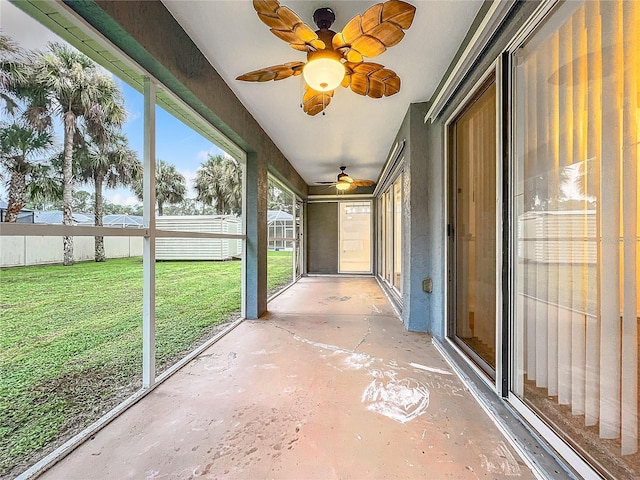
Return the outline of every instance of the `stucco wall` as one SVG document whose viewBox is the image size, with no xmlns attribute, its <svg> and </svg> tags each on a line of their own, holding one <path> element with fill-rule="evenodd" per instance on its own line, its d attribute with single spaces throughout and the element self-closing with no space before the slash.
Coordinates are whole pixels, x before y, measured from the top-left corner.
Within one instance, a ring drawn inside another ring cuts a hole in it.
<svg viewBox="0 0 640 480">
<path fill-rule="evenodd" d="M 338 230 L 338 202 L 324 202 L 322 203 L 310 203 L 307 207 L 307 224 L 308 228 L 307 245 L 307 265 L 308 273 L 315 274 L 338 274 L 339 247 Z"/>
<path fill-rule="evenodd" d="M 443 245 L 442 226 L 444 209 L 442 188 L 438 180 L 443 177 L 438 163 L 429 161 L 428 128 L 424 123 L 424 117 L 428 109 L 427 103 L 410 104 L 394 143 L 405 140 L 404 157 L 404 172 L 402 216 L 402 270 L 403 274 L 402 319 L 406 328 L 412 331 L 439 332 L 439 326 L 443 319 L 442 310 L 444 296 Z M 427 278 L 432 278 L 434 287 L 433 293 L 425 293 L 422 288 L 422 281 Z"/>
<path fill-rule="evenodd" d="M 405 279 L 403 291 L 403 320 L 408 330 L 425 331 L 437 334 L 443 318 L 444 278 L 443 255 L 437 254 L 443 249 L 443 218 L 444 210 L 442 185 L 437 181 L 442 175 L 436 163 L 430 161 L 428 140 L 424 118 L 427 111 L 427 103 L 411 104 L 408 113 L 408 137 L 407 142 L 409 149 L 405 162 L 405 171 L 410 173 L 404 178 L 405 199 L 404 209 L 408 217 L 405 221 L 404 246 L 409 254 L 404 257 L 404 269 L 410 273 Z M 424 292 L 422 285 L 426 278 L 433 279 L 433 293 Z"/>
</svg>

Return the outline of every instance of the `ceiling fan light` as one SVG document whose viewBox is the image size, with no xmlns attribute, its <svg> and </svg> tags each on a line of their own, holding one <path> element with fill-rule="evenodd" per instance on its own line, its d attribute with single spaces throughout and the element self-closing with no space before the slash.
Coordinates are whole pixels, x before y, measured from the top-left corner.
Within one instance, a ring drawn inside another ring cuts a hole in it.
<svg viewBox="0 0 640 480">
<path fill-rule="evenodd" d="M 318 51 L 313 55 L 303 69 L 303 75 L 306 82 L 311 89 L 321 92 L 332 91 L 340 85 L 345 75 L 345 69 L 343 65 L 339 60 L 340 57 L 334 52 L 330 51 Z"/>
<path fill-rule="evenodd" d="M 348 184 L 353 183 L 353 179 L 347 174 L 343 172 L 337 175 L 339 176 L 337 177 L 338 181 L 339 182 L 350 183 Z"/>
<path fill-rule="evenodd" d="M 344 181 L 340 181 L 336 183 L 336 189 L 342 191 L 347 190 L 351 188 L 351 183 Z"/>
</svg>

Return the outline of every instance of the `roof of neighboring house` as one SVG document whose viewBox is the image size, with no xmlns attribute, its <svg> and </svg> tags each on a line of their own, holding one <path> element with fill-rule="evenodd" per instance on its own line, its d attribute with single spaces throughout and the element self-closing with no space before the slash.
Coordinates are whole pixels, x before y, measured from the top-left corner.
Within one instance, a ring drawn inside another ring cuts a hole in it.
<svg viewBox="0 0 640 480">
<path fill-rule="evenodd" d="M 34 223 L 34 211 L 29 209 L 22 208 L 17 214 L 16 223 Z M 6 220 L 6 216 L 8 207 L 8 203 L 0 200 L 0 221 L 3 222 Z"/>
<path fill-rule="evenodd" d="M 267 213 L 267 223 L 270 223 L 277 220 L 289 221 L 293 220 L 293 216 L 290 214 L 286 212 L 278 210 L 269 210 Z"/>
<path fill-rule="evenodd" d="M 135 228 L 142 228 L 144 225 L 143 216 L 124 214 L 111 214 L 103 216 L 103 225 L 112 227 Z"/>
<path fill-rule="evenodd" d="M 8 203 L 4 201 L 0 200 L 0 209 L 5 209 L 8 207 Z M 31 212 L 34 210 L 23 208 L 19 211 L 24 212 Z"/>
<path fill-rule="evenodd" d="M 241 218 L 235 215 L 231 214 L 214 214 L 212 215 L 168 215 L 156 216 L 156 220 L 161 219 L 170 219 L 168 220 L 181 219 L 191 220 L 195 219 L 199 220 L 206 221 L 213 219 L 220 220 L 235 220 L 239 221 Z"/>
<path fill-rule="evenodd" d="M 54 224 L 63 224 L 63 212 L 58 210 L 53 211 L 35 212 L 35 223 Z M 73 213 L 72 216 L 74 225 L 94 225 L 94 214 Z"/>
</svg>

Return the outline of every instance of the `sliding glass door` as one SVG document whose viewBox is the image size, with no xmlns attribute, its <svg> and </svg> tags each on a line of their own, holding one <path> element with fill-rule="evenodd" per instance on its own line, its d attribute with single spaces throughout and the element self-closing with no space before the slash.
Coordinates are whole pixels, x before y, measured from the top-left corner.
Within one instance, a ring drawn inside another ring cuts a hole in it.
<svg viewBox="0 0 640 480">
<path fill-rule="evenodd" d="M 640 478 L 640 455 L 638 451 L 638 326 L 640 314 L 638 226 L 640 222 L 638 172 L 640 153 L 640 2 L 629 1 L 592 1 L 564 3 L 535 30 L 517 51 L 514 58 L 516 167 L 513 199 L 516 225 L 515 282 L 515 329 L 513 393 L 603 474 L 612 478 Z"/>
<path fill-rule="evenodd" d="M 378 276 L 383 279 L 396 301 L 401 302 L 403 287 L 402 263 L 403 259 L 402 249 L 403 207 L 403 191 L 404 173 L 401 169 L 392 179 L 381 195 L 378 200 L 380 229 L 379 248 L 379 265 Z"/>
<path fill-rule="evenodd" d="M 449 126 L 451 214 L 449 229 L 450 249 L 450 300 L 451 336 L 458 345 L 482 368 L 491 376 L 495 376 L 496 358 L 496 94 L 495 78 L 492 74 Z"/>
<path fill-rule="evenodd" d="M 372 231 L 371 212 L 371 201 L 350 201 L 339 203 L 339 273 L 371 273 L 372 269 L 371 246 Z"/>
</svg>

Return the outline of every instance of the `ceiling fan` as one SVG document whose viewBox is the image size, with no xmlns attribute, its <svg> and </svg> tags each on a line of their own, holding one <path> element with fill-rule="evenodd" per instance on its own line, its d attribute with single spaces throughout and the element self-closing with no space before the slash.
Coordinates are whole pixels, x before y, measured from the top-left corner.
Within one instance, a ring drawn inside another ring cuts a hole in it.
<svg viewBox="0 0 640 480">
<path fill-rule="evenodd" d="M 337 181 L 326 181 L 314 182 L 317 184 L 322 185 L 335 186 L 338 191 L 351 191 L 357 188 L 357 187 L 372 186 L 375 182 L 371 180 L 366 180 L 354 179 L 345 172 L 347 166 L 340 166 L 340 172 L 337 176 Z"/>
<path fill-rule="evenodd" d="M 312 116 L 324 111 L 330 102 L 335 89 L 340 85 L 351 88 L 354 93 L 375 98 L 394 95 L 400 90 L 400 79 L 396 73 L 380 64 L 364 61 L 364 57 L 375 57 L 401 41 L 405 31 L 411 26 L 417 7 L 400 0 L 391 0 L 372 6 L 361 15 L 355 15 L 339 34 L 329 29 L 335 19 L 335 13 L 329 8 L 321 8 L 314 11 L 313 19 L 319 29 L 315 32 L 287 7 L 281 6 L 277 0 L 252 0 L 261 21 L 269 27 L 272 33 L 295 49 L 307 53 L 307 62 L 296 61 L 264 68 L 238 76 L 237 80 L 256 82 L 275 81 L 302 74 L 305 80 L 305 90 L 301 105 L 305 113 Z"/>
</svg>

